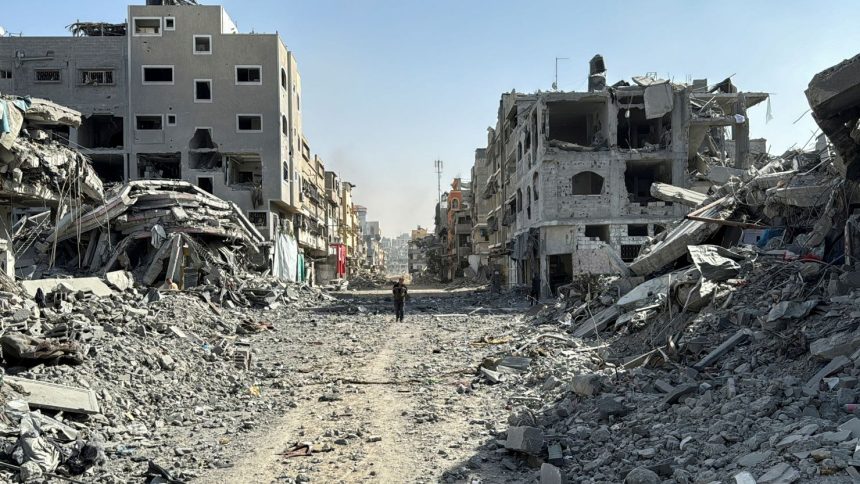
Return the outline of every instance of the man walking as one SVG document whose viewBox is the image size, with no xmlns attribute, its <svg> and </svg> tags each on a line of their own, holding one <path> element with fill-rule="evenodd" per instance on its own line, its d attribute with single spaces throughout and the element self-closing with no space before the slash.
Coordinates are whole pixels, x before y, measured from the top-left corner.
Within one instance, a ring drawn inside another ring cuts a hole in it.
<svg viewBox="0 0 860 484">
<path fill-rule="evenodd" d="M 396 321 L 402 322 L 404 318 L 404 304 L 408 294 L 407 287 L 404 283 L 404 278 L 400 277 L 397 282 L 393 286 L 393 291 L 392 289 L 395 311 Z"/>
</svg>

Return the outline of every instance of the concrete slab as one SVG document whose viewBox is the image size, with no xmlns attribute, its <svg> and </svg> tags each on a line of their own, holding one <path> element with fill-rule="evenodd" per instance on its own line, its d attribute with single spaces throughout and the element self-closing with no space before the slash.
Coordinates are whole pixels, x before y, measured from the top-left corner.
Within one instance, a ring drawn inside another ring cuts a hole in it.
<svg viewBox="0 0 860 484">
<path fill-rule="evenodd" d="M 4 381 L 19 387 L 27 393 L 23 398 L 31 407 L 85 414 L 96 414 L 100 413 L 99 405 L 94 391 L 89 389 L 71 387 L 50 383 L 14 377 L 5 377 Z"/>
<path fill-rule="evenodd" d="M 59 278 L 45 279 L 25 281 L 21 282 L 23 289 L 33 298 L 40 287 L 45 294 L 53 293 L 60 284 L 70 287 L 74 292 L 81 291 L 103 297 L 110 296 L 113 292 L 102 280 L 96 277 L 86 277 L 84 278 L 69 278 L 65 279 Z"/>
</svg>

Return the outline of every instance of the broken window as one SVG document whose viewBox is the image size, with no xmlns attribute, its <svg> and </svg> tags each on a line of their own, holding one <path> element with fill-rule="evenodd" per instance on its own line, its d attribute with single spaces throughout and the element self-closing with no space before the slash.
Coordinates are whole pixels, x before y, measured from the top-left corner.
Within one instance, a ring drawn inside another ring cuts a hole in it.
<svg viewBox="0 0 860 484">
<path fill-rule="evenodd" d="M 170 115 L 167 115 L 167 125 L 170 126 L 176 126 L 177 122 L 177 116 L 172 114 L 168 114 Z"/>
<path fill-rule="evenodd" d="M 650 192 L 651 185 L 655 182 L 659 182 L 668 184 L 672 184 L 672 176 L 671 161 L 628 161 L 626 165 L 625 176 L 625 184 L 628 192 L 628 196 L 631 203 L 647 204 L 649 202 L 655 202 L 660 200 L 653 197 Z M 672 202 L 664 202 L 669 205 Z"/>
<path fill-rule="evenodd" d="M 133 19 L 134 31 L 134 36 L 161 36 L 161 17 L 140 17 Z"/>
<path fill-rule="evenodd" d="M 163 128 L 162 121 L 163 123 L 163 117 L 160 115 L 137 115 L 136 118 L 136 130 L 162 130 Z"/>
<path fill-rule="evenodd" d="M 549 139 L 584 146 L 598 146 L 603 145 L 606 138 L 604 131 L 607 125 L 606 119 L 607 115 L 606 101 L 601 98 L 595 101 L 573 100 L 564 101 L 548 102 L 547 106 L 549 121 Z"/>
<path fill-rule="evenodd" d="M 82 147 L 90 149 L 103 148 L 122 149 L 124 145 L 124 119 L 121 117 L 117 117 L 109 115 L 90 115 L 92 116 L 83 117 L 81 125 L 78 131 L 78 139 L 77 143 Z"/>
<path fill-rule="evenodd" d="M 245 187 L 250 188 L 262 185 L 262 160 L 259 154 L 227 154 L 225 157 L 228 167 L 228 185 L 235 187 Z"/>
<path fill-rule="evenodd" d="M 551 255 L 547 256 L 549 280 L 549 285 L 553 294 L 556 294 L 559 287 L 571 283 L 573 279 L 573 275 L 572 258 L 571 254 L 564 254 L 562 255 Z"/>
<path fill-rule="evenodd" d="M 189 143 L 189 149 L 194 150 L 211 150 L 218 149 L 212 138 L 212 132 L 210 128 L 197 128 L 192 138 Z"/>
<path fill-rule="evenodd" d="M 641 224 L 632 224 L 627 226 L 627 236 L 648 236 L 648 226 Z"/>
<path fill-rule="evenodd" d="M 246 214 L 248 215 L 248 219 L 254 226 L 259 227 L 267 227 L 267 217 L 268 213 L 264 211 L 250 211 Z"/>
<path fill-rule="evenodd" d="M 596 173 L 589 171 L 584 171 L 572 177 L 572 185 L 573 195 L 599 195 L 603 193 L 604 178 Z"/>
<path fill-rule="evenodd" d="M 198 177 L 198 187 L 207 192 L 214 195 L 214 179 L 211 177 Z"/>
<path fill-rule="evenodd" d="M 212 92 L 212 80 L 195 80 L 194 95 L 195 102 L 212 102 L 213 97 Z"/>
<path fill-rule="evenodd" d="M 625 101 L 619 100 L 617 135 L 617 146 L 622 149 L 640 149 L 653 150 L 662 149 L 668 146 L 671 140 L 671 112 L 659 118 L 647 119 L 644 107 L 625 107 L 625 103 L 644 103 L 644 97 L 638 96 Z"/>
<path fill-rule="evenodd" d="M 286 69 L 281 68 L 281 83 L 282 87 L 284 90 L 288 90 L 288 83 L 287 74 L 285 70 Z"/>
<path fill-rule="evenodd" d="M 216 151 L 189 151 L 189 168 L 197 170 L 212 170 L 222 168 L 222 157 L 220 153 Z"/>
<path fill-rule="evenodd" d="M 641 245 L 621 245 L 620 251 L 621 253 L 621 257 L 624 262 L 633 262 L 638 256 L 641 249 Z"/>
<path fill-rule="evenodd" d="M 81 70 L 79 73 L 80 84 L 87 86 L 114 85 L 114 70 Z"/>
<path fill-rule="evenodd" d="M 459 208 L 459 202 L 457 199 L 453 199 L 451 202 L 451 209 L 454 210 L 458 210 Z"/>
<path fill-rule="evenodd" d="M 236 66 L 236 84 L 261 84 L 262 82 L 261 72 L 262 68 L 261 66 Z"/>
<path fill-rule="evenodd" d="M 143 84 L 172 84 L 174 81 L 174 70 L 173 66 L 142 66 L 143 74 Z"/>
<path fill-rule="evenodd" d="M 654 231 L 654 235 L 657 235 L 665 231 L 665 227 L 664 226 L 655 224 L 653 229 Z"/>
<path fill-rule="evenodd" d="M 181 179 L 181 154 L 177 152 L 175 153 L 138 153 L 137 158 L 138 178 L 145 179 Z"/>
<path fill-rule="evenodd" d="M 527 218 L 531 220 L 531 187 L 529 186 L 527 188 L 526 201 L 527 207 L 526 205 Z"/>
<path fill-rule="evenodd" d="M 521 212 L 523 208 L 523 199 L 522 190 L 518 188 L 516 196 L 516 204 L 517 212 Z"/>
<path fill-rule="evenodd" d="M 596 238 L 606 243 L 610 243 L 610 229 L 609 225 L 586 225 L 584 232 L 585 237 L 592 238 Z"/>
<path fill-rule="evenodd" d="M 532 180 L 533 192 L 534 200 L 537 201 L 539 200 L 539 193 L 538 189 L 539 181 L 539 175 L 536 171 L 533 175 L 533 182 Z"/>
<path fill-rule="evenodd" d="M 290 169 L 289 164 L 286 160 L 282 164 L 283 173 L 282 176 L 283 181 L 288 182 L 290 181 Z"/>
<path fill-rule="evenodd" d="M 287 115 L 282 115 L 281 122 L 282 120 L 282 132 L 284 136 L 289 136 L 289 129 L 288 120 L 286 116 Z"/>
<path fill-rule="evenodd" d="M 57 83 L 61 82 L 61 71 L 58 69 L 36 69 L 35 72 L 35 82 L 42 83 Z"/>
<path fill-rule="evenodd" d="M 125 163 L 125 157 L 121 154 L 110 154 L 96 152 L 88 154 L 92 166 L 96 173 L 103 182 L 112 183 L 120 183 L 125 181 L 124 169 Z"/>
<path fill-rule="evenodd" d="M 13 77 L 12 71 L 0 69 L 0 80 L 5 79 L 12 79 Z"/>
<path fill-rule="evenodd" d="M 237 115 L 237 130 L 247 132 L 258 132 L 262 131 L 262 115 Z"/>
<path fill-rule="evenodd" d="M 164 20 L 164 30 L 167 31 L 175 31 L 175 17 L 165 17 Z"/>
<path fill-rule="evenodd" d="M 194 45 L 194 55 L 212 54 L 212 37 L 209 35 L 196 35 L 193 37 Z"/>
</svg>

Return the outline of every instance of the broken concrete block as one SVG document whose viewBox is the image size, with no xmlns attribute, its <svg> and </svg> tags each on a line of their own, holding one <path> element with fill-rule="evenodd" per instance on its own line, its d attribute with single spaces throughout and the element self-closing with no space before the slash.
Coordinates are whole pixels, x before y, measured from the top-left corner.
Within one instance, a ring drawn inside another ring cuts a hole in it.
<svg viewBox="0 0 860 484">
<path fill-rule="evenodd" d="M 126 291 L 134 286 L 134 277 L 129 271 L 113 271 L 105 274 L 105 278 L 108 283 L 119 291 Z"/>
<path fill-rule="evenodd" d="M 698 362 L 693 367 L 695 370 L 700 371 L 710 366 L 736 346 L 749 339 L 753 333 L 749 328 L 742 328 L 731 337 L 725 341 Z"/>
<path fill-rule="evenodd" d="M 786 463 L 781 463 L 772 467 L 763 475 L 759 478 L 757 484 L 790 484 L 796 481 L 800 478 L 799 472 Z"/>
<path fill-rule="evenodd" d="M 840 370 L 851 363 L 851 361 L 848 357 L 840 355 L 832 360 L 823 368 L 813 376 L 806 382 L 806 387 L 817 391 L 820 383 L 822 379 Z"/>
<path fill-rule="evenodd" d="M 94 277 L 87 277 L 83 278 L 71 278 L 63 279 L 59 278 L 35 280 L 21 281 L 21 285 L 30 297 L 35 297 L 37 290 L 41 288 L 46 295 L 56 291 L 60 285 L 68 287 L 71 292 L 76 292 L 80 291 L 93 294 L 100 297 L 110 296 L 113 292 L 101 279 Z"/>
<path fill-rule="evenodd" d="M 851 419 L 838 426 L 838 431 L 849 431 L 852 438 L 860 438 L 860 419 L 855 417 Z"/>
<path fill-rule="evenodd" d="M 833 359 L 841 355 L 847 355 L 852 353 L 860 347 L 860 330 L 853 332 L 844 332 L 836 333 L 830 336 L 813 341 L 810 345 L 810 353 L 814 356 L 820 359 L 827 360 Z"/>
<path fill-rule="evenodd" d="M 753 475 L 746 471 L 744 471 L 739 473 L 734 476 L 735 484 L 758 484 L 753 476 Z"/>
<path fill-rule="evenodd" d="M 541 452 L 544 442 L 544 437 L 542 431 L 538 428 L 526 426 L 521 426 L 517 427 L 512 427 L 508 429 L 505 447 L 510 450 L 521 452 L 531 455 L 536 455 Z"/>
<path fill-rule="evenodd" d="M 640 467 L 634 469 L 628 473 L 624 480 L 624 484 L 659 484 L 663 481 L 656 473 L 644 467 Z"/>
<path fill-rule="evenodd" d="M 677 403 L 683 398 L 698 391 L 698 384 L 687 383 L 676 386 L 671 393 L 670 393 L 663 399 L 662 406 L 665 407 Z"/>
<path fill-rule="evenodd" d="M 566 476 L 559 468 L 552 464 L 546 463 L 542 463 L 540 471 L 540 484 L 566 484 Z"/>
<path fill-rule="evenodd" d="M 583 374 L 574 376 L 571 382 L 571 388 L 573 392 L 580 396 L 592 396 L 599 393 L 601 384 L 600 383 L 600 376 L 593 374 Z"/>
<path fill-rule="evenodd" d="M 27 393 L 22 399 L 28 403 L 31 407 L 85 414 L 96 414 L 100 412 L 95 392 L 89 389 L 71 387 L 50 383 L 14 377 L 5 377 L 4 380 L 21 388 Z"/>
</svg>

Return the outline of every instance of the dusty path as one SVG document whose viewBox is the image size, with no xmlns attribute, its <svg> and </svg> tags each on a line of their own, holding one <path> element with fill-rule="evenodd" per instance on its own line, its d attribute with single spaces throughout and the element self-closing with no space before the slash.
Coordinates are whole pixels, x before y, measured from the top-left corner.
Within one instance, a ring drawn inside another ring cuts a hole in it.
<svg viewBox="0 0 860 484">
<path fill-rule="evenodd" d="M 484 353 L 470 343 L 512 324 L 511 316 L 488 316 L 464 318 L 443 318 L 412 314 L 406 323 L 396 323 L 387 315 L 348 315 L 333 323 L 323 316 L 315 330 L 322 344 L 306 351 L 319 352 L 302 371 L 315 374 L 317 381 L 294 388 L 295 408 L 248 437 L 242 444 L 245 450 L 234 459 L 232 467 L 210 471 L 194 482 L 232 483 L 305 482 L 439 482 L 447 471 L 479 466 L 478 448 L 491 437 L 490 423 L 505 418 L 504 401 L 466 391 Z M 312 442 L 316 452 L 311 456 L 286 459 L 278 455 L 298 442 Z M 483 469 L 480 474 L 484 482 L 503 482 L 505 478 L 492 479 L 493 470 Z"/>
</svg>

